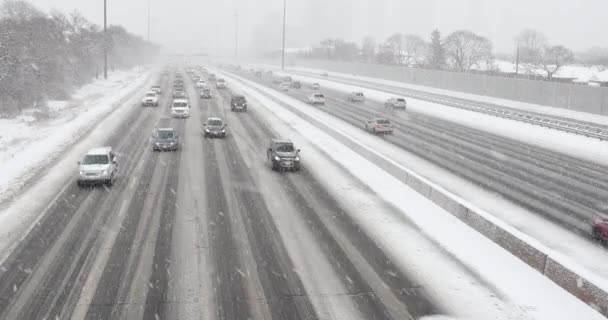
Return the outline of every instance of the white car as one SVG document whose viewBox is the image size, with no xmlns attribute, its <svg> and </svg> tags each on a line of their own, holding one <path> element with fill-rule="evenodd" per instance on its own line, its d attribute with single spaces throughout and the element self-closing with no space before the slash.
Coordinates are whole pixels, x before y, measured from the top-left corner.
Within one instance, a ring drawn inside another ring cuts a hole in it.
<svg viewBox="0 0 608 320">
<path fill-rule="evenodd" d="M 159 102 L 158 94 L 154 91 L 148 91 L 142 100 L 142 106 L 158 106 Z"/>
<path fill-rule="evenodd" d="M 116 157 L 111 148 L 112 147 L 103 147 L 99 148 L 95 148 L 88 151 L 83 160 L 78 162 L 79 166 L 79 176 L 77 180 L 78 186 L 82 187 L 89 184 L 104 184 L 109 186 L 113 185 L 117 176 L 118 168 L 118 162 Z"/>
<path fill-rule="evenodd" d="M 216 83 L 216 88 L 219 89 L 225 89 L 227 87 L 226 84 L 225 80 L 221 78 L 219 78 Z"/>
<path fill-rule="evenodd" d="M 312 83 L 310 87 L 313 90 L 320 90 L 321 87 L 319 83 Z"/>
<path fill-rule="evenodd" d="M 195 88 L 204 88 L 206 86 L 206 82 L 202 80 L 198 80 L 200 81 L 197 81 L 195 86 L 197 87 Z"/>
<path fill-rule="evenodd" d="M 313 104 L 313 105 L 316 104 L 324 105 L 325 103 L 325 99 L 324 94 L 320 93 L 312 93 L 308 98 L 308 103 Z"/>
<path fill-rule="evenodd" d="M 154 91 L 155 92 L 159 95 L 163 94 L 162 93 L 162 91 L 161 86 L 157 85 L 153 86 L 152 86 L 150 91 Z"/>
<path fill-rule="evenodd" d="M 374 118 L 366 121 L 365 126 L 366 131 L 373 133 L 389 134 L 393 134 L 394 129 L 392 124 L 389 120 L 382 118 Z"/>
<path fill-rule="evenodd" d="M 405 99 L 400 97 L 392 97 L 385 102 L 385 108 L 400 109 L 405 110 L 407 106 L 407 103 Z"/>
<path fill-rule="evenodd" d="M 175 99 L 172 104 L 171 107 L 171 116 L 175 118 L 188 118 L 190 115 L 190 107 L 187 100 L 185 99 Z"/>
<path fill-rule="evenodd" d="M 290 87 L 290 83 L 284 82 L 279 85 L 279 89 L 282 91 L 289 91 Z"/>
</svg>

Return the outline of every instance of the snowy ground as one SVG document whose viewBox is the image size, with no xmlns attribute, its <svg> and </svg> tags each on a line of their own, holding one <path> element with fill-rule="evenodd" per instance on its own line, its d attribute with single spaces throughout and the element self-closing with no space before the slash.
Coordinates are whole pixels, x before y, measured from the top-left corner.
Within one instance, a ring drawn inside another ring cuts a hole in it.
<svg viewBox="0 0 608 320">
<path fill-rule="evenodd" d="M 365 189 L 347 183 L 331 172 L 336 172 L 332 166 L 314 175 L 347 207 L 352 209 L 353 218 L 388 251 L 399 265 L 419 276 L 423 284 L 433 289 L 449 309 L 457 310 L 457 316 L 468 319 L 601 319 L 600 315 L 543 276 L 416 192 L 355 150 L 346 146 L 341 140 L 348 140 L 364 149 L 375 150 L 359 140 L 362 130 L 349 126 L 336 126 L 338 120 L 299 101 L 245 80 L 226 76 L 231 82 L 231 87 L 256 100 L 254 108 L 268 119 L 275 129 L 293 140 L 302 148 L 306 166 L 318 168 L 328 165 L 322 162 L 322 157 L 330 157 L 367 187 Z M 375 195 L 398 210 L 397 215 L 374 209 Z M 279 99 L 289 104 L 293 109 L 289 110 L 268 97 Z M 481 307 L 492 300 L 495 304 L 493 308 Z M 437 244 L 442 250 L 437 251 L 432 244 Z M 421 230 L 422 237 L 412 230 Z M 304 114 L 314 120 L 301 118 Z M 484 301 L 476 306 L 475 301 Z"/>
<path fill-rule="evenodd" d="M 523 208 L 500 196 L 471 183 L 454 174 L 384 142 L 372 141 L 369 136 L 359 134 L 354 135 L 360 141 L 366 142 L 376 150 L 454 194 L 484 210 L 510 228 L 514 228 L 524 236 L 544 247 L 544 251 L 603 288 L 608 288 L 608 253 L 604 247 L 593 242 Z M 429 115 L 508 137 L 601 164 L 608 165 L 608 145 L 604 142 L 580 136 L 509 120 L 491 117 L 476 113 L 421 101 L 408 100 L 410 104 L 409 110 Z M 344 92 L 363 91 L 369 99 L 383 102 L 390 95 L 382 92 L 315 78 L 292 75 L 293 78 L 310 82 L 319 82 L 323 88 L 329 88 Z M 332 125 L 339 126 L 339 120 Z"/>
<path fill-rule="evenodd" d="M 103 118 L 113 111 L 126 94 L 138 87 L 149 77 L 150 71 L 143 68 L 138 68 L 128 71 L 118 71 L 111 73 L 108 80 L 97 80 L 79 89 L 69 101 L 49 101 L 48 106 L 48 117 L 42 117 L 34 110 L 27 110 L 20 116 L 14 119 L 0 119 L 1 130 L 0 135 L 0 194 L 0 203 L 15 194 L 32 175 L 36 173 L 37 169 L 51 162 L 67 148 L 88 133 Z"/>
</svg>

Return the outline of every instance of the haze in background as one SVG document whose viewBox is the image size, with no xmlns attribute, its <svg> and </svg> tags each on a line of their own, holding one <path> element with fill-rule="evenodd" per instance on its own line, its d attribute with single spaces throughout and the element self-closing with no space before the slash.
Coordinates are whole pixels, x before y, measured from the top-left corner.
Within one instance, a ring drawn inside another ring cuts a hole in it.
<svg viewBox="0 0 608 320">
<path fill-rule="evenodd" d="M 602 36 L 608 25 L 605 15 L 608 10 L 608 0 L 508 0 L 502 1 L 482 0 L 287 0 L 287 47 L 302 47 L 316 44 L 324 37 L 338 37 L 359 42 L 365 35 L 370 35 L 380 42 L 394 32 L 417 33 L 426 39 L 434 28 L 438 28 L 444 35 L 458 29 L 469 29 L 492 40 L 496 52 L 512 52 L 514 45 L 513 37 L 524 28 L 533 28 L 547 35 L 550 42 L 562 44 L 576 51 L 582 51 L 593 46 L 608 46 L 608 37 Z M 281 47 L 282 0 L 151 0 L 151 40 L 163 45 L 165 52 L 205 52 L 213 54 L 232 55 L 234 51 L 235 37 L 235 12 L 239 14 L 239 40 L 240 54 L 277 49 Z M 147 0 L 108 0 L 108 23 L 124 25 L 128 30 L 146 37 L 147 31 Z M 54 8 L 64 13 L 76 9 L 92 20 L 103 24 L 103 0 L 30 0 L 37 7 L 49 10 Z"/>
</svg>

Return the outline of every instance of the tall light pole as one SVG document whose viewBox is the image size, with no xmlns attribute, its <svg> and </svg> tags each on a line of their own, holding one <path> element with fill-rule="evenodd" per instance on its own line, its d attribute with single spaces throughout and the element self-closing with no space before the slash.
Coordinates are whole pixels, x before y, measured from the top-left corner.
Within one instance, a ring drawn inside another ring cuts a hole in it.
<svg viewBox="0 0 608 320">
<path fill-rule="evenodd" d="M 150 16 L 151 4 L 151 0 L 148 0 L 147 21 L 147 40 L 149 43 L 150 39 Z"/>
<path fill-rule="evenodd" d="M 237 13 L 234 14 L 235 20 L 235 46 L 234 50 L 235 50 L 234 54 L 235 58 L 235 62 L 238 63 L 238 45 L 239 21 L 239 14 Z"/>
<path fill-rule="evenodd" d="M 284 70 L 285 68 L 285 39 L 286 19 L 286 0 L 283 0 L 284 4 L 283 21 L 283 25 L 282 44 L 282 52 L 281 69 Z"/>
<path fill-rule="evenodd" d="M 104 0 L 104 79 L 108 78 L 107 70 L 108 66 L 107 47 L 107 0 Z"/>
</svg>

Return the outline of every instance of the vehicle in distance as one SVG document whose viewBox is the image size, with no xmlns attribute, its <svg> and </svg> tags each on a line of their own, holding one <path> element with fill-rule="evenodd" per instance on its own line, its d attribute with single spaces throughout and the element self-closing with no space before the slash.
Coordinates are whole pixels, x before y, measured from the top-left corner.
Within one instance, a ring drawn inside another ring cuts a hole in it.
<svg viewBox="0 0 608 320">
<path fill-rule="evenodd" d="M 216 83 L 216 88 L 219 89 L 225 89 L 226 87 L 226 83 L 224 79 L 223 78 L 219 78 Z"/>
<path fill-rule="evenodd" d="M 172 95 L 173 99 L 186 99 L 187 97 L 185 91 L 177 90 L 179 91 L 174 91 Z"/>
<path fill-rule="evenodd" d="M 231 99 L 230 106 L 231 104 L 231 111 L 247 111 L 247 102 L 244 96 L 240 95 L 233 95 Z"/>
<path fill-rule="evenodd" d="M 198 80 L 200 81 L 197 81 L 195 85 L 197 89 L 198 88 L 202 88 L 206 86 L 206 82 L 202 80 Z"/>
<path fill-rule="evenodd" d="M 190 107 L 187 100 L 185 99 L 175 99 L 172 104 L 171 107 L 171 116 L 175 118 L 188 118 L 190 115 Z"/>
<path fill-rule="evenodd" d="M 321 76 L 326 77 L 330 76 L 329 75 L 327 72 L 323 72 L 322 74 L 321 72 Z"/>
<path fill-rule="evenodd" d="M 313 90 L 320 90 L 321 87 L 319 83 L 312 83 L 310 87 Z"/>
<path fill-rule="evenodd" d="M 254 75 L 256 76 L 254 77 L 261 78 L 263 74 L 262 73 L 261 71 L 256 71 Z"/>
<path fill-rule="evenodd" d="M 285 82 L 290 82 L 292 81 L 292 77 L 290 76 L 286 76 L 281 79 Z"/>
<path fill-rule="evenodd" d="M 389 98 L 385 103 L 385 108 L 400 109 L 405 110 L 407 106 L 407 103 L 405 99 L 400 97 L 391 97 L 393 98 Z"/>
<path fill-rule="evenodd" d="M 207 119 L 207 121 L 203 124 L 204 136 L 205 137 L 218 137 L 225 138 L 226 136 L 226 129 L 227 125 L 225 124 L 221 118 L 215 117 L 211 117 Z"/>
<path fill-rule="evenodd" d="M 99 148 L 95 148 L 88 151 L 83 160 L 78 162 L 79 166 L 79 176 L 76 183 L 81 187 L 86 185 L 99 184 L 104 184 L 109 186 L 113 185 L 117 176 L 118 168 L 118 162 L 116 157 L 111 148 L 112 147 L 103 147 Z"/>
<path fill-rule="evenodd" d="M 152 145 L 153 151 L 162 151 L 166 150 L 171 151 L 177 151 L 179 144 L 179 134 L 172 128 L 157 128 L 153 130 L 152 141 Z"/>
<path fill-rule="evenodd" d="M 290 83 L 286 82 L 284 82 L 279 85 L 279 89 L 282 91 L 289 91 L 290 85 Z"/>
<path fill-rule="evenodd" d="M 201 77 L 197 75 L 195 75 L 192 77 L 192 81 L 197 82 L 202 79 L 201 78 Z"/>
<path fill-rule="evenodd" d="M 157 93 L 153 91 L 150 91 L 145 94 L 143 99 L 142 100 L 142 106 L 158 106 L 159 102 L 159 99 Z"/>
<path fill-rule="evenodd" d="M 157 85 L 155 85 L 151 87 L 151 91 L 153 91 L 160 95 L 161 93 L 162 95 L 162 91 L 161 86 Z"/>
<path fill-rule="evenodd" d="M 209 99 L 213 98 L 213 97 L 211 89 L 207 88 L 203 88 L 201 91 L 200 96 L 201 99 Z"/>
<path fill-rule="evenodd" d="M 604 242 L 608 241 L 608 218 L 598 218 L 600 219 L 595 219 L 592 225 L 592 233 L 593 239 Z"/>
<path fill-rule="evenodd" d="M 302 86 L 300 81 L 293 81 L 290 83 L 290 87 L 294 89 L 301 89 Z"/>
<path fill-rule="evenodd" d="M 267 152 L 267 157 L 271 164 L 272 170 L 291 169 L 291 170 L 300 171 L 300 158 L 299 156 L 300 150 L 295 148 L 293 143 L 287 139 L 271 139 Z"/>
<path fill-rule="evenodd" d="M 374 118 L 367 120 L 365 124 L 365 129 L 369 132 L 374 133 L 389 134 L 393 134 L 394 129 L 392 124 L 389 120 L 382 118 Z"/>
<path fill-rule="evenodd" d="M 347 99 L 348 101 L 353 102 L 365 102 L 365 94 L 364 96 L 363 92 L 353 92 L 351 93 L 350 93 Z"/>
<path fill-rule="evenodd" d="M 208 76 L 208 80 L 213 81 L 217 80 L 216 79 L 216 75 L 213 73 L 212 73 Z"/>
<path fill-rule="evenodd" d="M 324 94 L 320 93 L 316 92 L 318 93 L 312 93 L 307 99 L 308 103 L 315 105 L 315 104 L 324 105 L 325 103 L 325 99 Z"/>
</svg>

